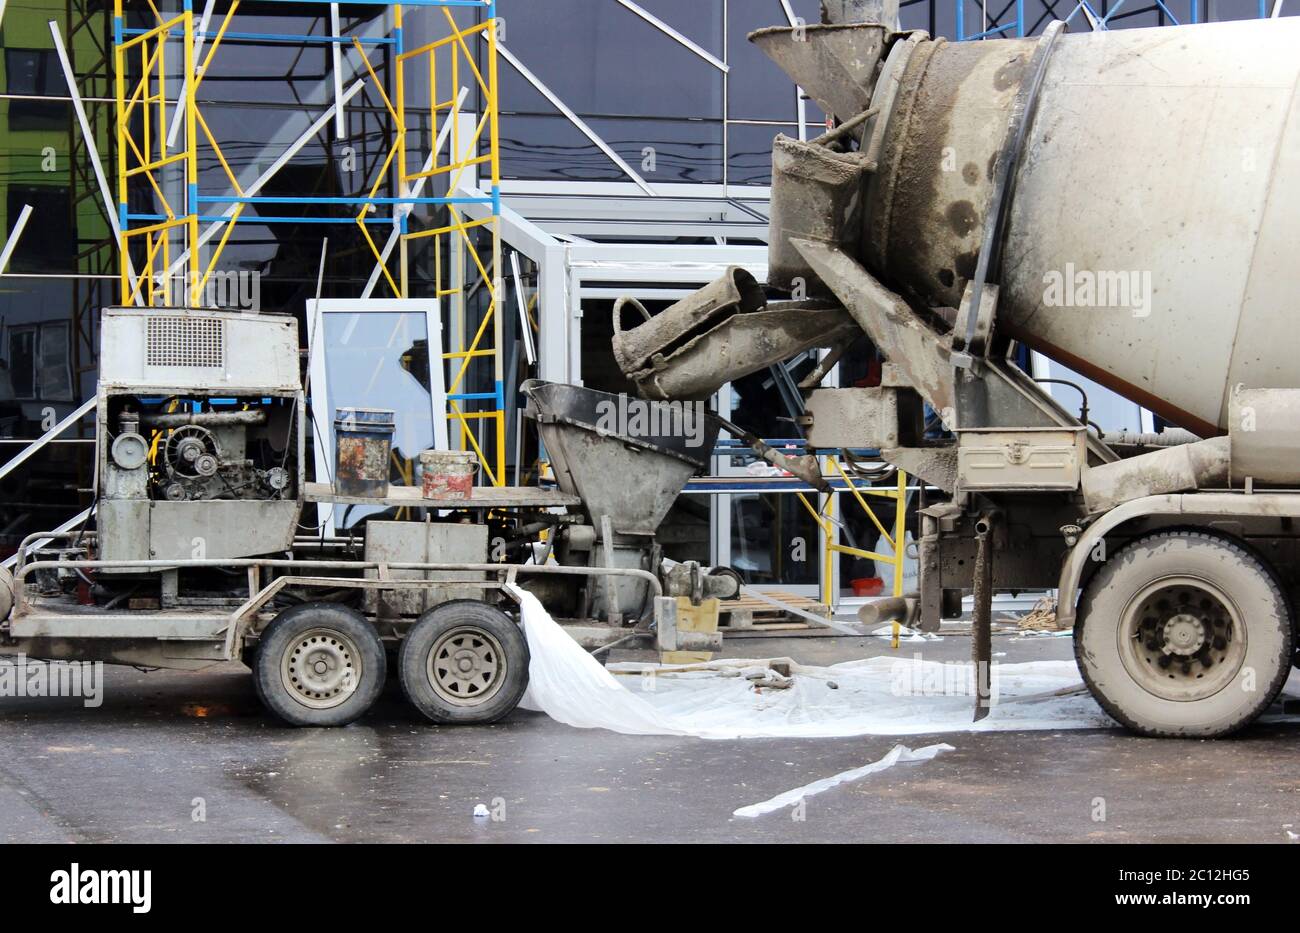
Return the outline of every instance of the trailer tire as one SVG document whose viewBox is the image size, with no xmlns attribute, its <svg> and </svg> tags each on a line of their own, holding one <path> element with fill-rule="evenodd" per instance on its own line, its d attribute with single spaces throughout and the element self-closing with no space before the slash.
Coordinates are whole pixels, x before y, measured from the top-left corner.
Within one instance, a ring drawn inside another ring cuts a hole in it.
<svg viewBox="0 0 1300 933">
<path fill-rule="evenodd" d="M 403 691 L 412 704 L 427 718 L 438 724 L 484 724 L 500 720 L 517 706 L 527 687 L 530 656 L 527 642 L 519 626 L 506 613 L 479 600 L 465 599 L 445 602 L 421 616 L 401 644 L 398 669 Z"/>
<path fill-rule="evenodd" d="M 1128 729 L 1145 736 L 1221 737 L 1249 724 L 1275 700 L 1291 667 L 1293 637 L 1291 612 L 1271 570 L 1244 547 L 1225 537 L 1192 530 L 1170 530 L 1135 539 L 1113 556 L 1094 574 L 1081 598 L 1074 633 L 1076 659 L 1085 682 L 1104 710 Z"/>
<path fill-rule="evenodd" d="M 265 629 L 252 659 L 255 689 L 265 707 L 290 726 L 335 727 L 353 722 L 372 706 L 383 690 L 387 668 L 384 646 L 375 628 L 357 610 L 334 603 L 316 602 L 294 606 L 281 612 Z"/>
</svg>

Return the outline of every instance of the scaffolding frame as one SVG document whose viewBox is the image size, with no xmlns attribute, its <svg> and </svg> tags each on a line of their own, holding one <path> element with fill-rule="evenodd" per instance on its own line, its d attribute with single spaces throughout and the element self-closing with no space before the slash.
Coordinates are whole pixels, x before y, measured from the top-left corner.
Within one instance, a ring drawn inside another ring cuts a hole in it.
<svg viewBox="0 0 1300 933">
<path fill-rule="evenodd" d="M 192 0 L 183 0 L 179 14 L 163 14 L 152 0 L 145 0 L 153 21 L 145 27 L 127 27 L 122 0 L 114 0 L 113 38 L 122 304 L 173 305 L 173 273 L 182 285 L 183 303 L 201 308 L 205 290 L 238 224 L 356 224 L 395 298 L 408 298 L 410 293 L 409 246 L 416 239 L 434 238 L 436 299 L 462 295 L 459 287 L 445 283 L 443 256 L 448 238 L 458 240 L 488 285 L 489 301 L 467 344 L 464 300 L 454 301 L 460 345 L 442 349 L 441 363 L 456 370 L 448 386 L 448 418 L 458 421 L 460 448 L 474 451 L 492 485 L 504 484 L 506 450 L 501 262 L 496 0 L 355 0 L 358 5 L 383 8 L 393 27 L 383 36 L 279 34 L 232 30 L 242 0 L 230 0 L 215 31 L 197 24 Z M 368 82 L 382 102 L 393 129 L 388 151 L 365 194 L 356 197 L 268 196 L 243 188 L 202 113 L 198 93 L 222 42 L 284 43 L 356 49 L 365 75 L 345 96 L 336 71 L 336 119 L 345 101 Z M 423 59 L 429 67 L 431 140 L 445 122 L 452 140 L 452 158 L 440 165 L 436 141 L 427 168 L 412 172 L 408 164 L 406 64 Z M 413 50 L 405 47 L 404 8 L 436 11 L 447 21 L 444 37 Z M 472 76 L 483 104 L 474 131 L 466 137 L 459 129 L 464 95 L 458 92 L 461 73 Z M 224 193 L 201 193 L 198 160 L 200 146 L 218 161 L 229 187 Z M 466 169 L 490 168 L 489 190 L 480 196 L 453 195 Z M 450 222 L 412 232 L 409 214 L 419 206 L 446 209 Z M 132 212 L 128 203 L 129 182 L 144 177 L 158 209 Z M 355 215 L 277 216 L 276 206 L 357 208 Z M 368 48 L 392 51 L 392 96 L 369 59 Z M 377 224 L 396 232 L 398 265 L 396 276 L 389 266 L 391 248 L 380 249 L 370 231 Z M 466 391 L 479 361 L 491 360 L 491 391 Z M 439 57 L 449 62 L 454 86 L 447 101 L 438 98 Z M 427 179 L 448 177 L 447 196 L 424 196 L 419 192 Z M 485 421 L 495 429 L 491 456 L 471 423 Z M 473 25 L 460 26 L 451 12 L 457 8 L 480 11 Z M 470 232 L 477 229 L 491 236 L 486 264 Z M 257 0 L 263 2 L 329 8 L 328 0 Z M 184 123 L 180 141 L 169 142 L 168 124 L 179 117 Z M 144 260 L 133 276 L 127 258 L 137 243 Z M 470 203 L 486 209 L 487 216 L 469 220 L 463 212 Z M 470 48 L 485 38 L 486 56 L 482 68 Z M 182 194 L 168 184 L 167 173 L 183 172 Z M 176 97 L 168 98 L 168 85 L 180 79 Z M 208 42 L 200 61 L 195 42 Z M 219 229 L 220 237 L 205 251 L 205 244 Z M 387 181 L 396 193 L 381 195 Z M 199 224 L 212 225 L 201 237 Z M 463 262 L 459 248 L 449 254 Z M 138 76 L 128 77 L 138 60 Z M 463 146 L 474 154 L 462 159 Z"/>
<path fill-rule="evenodd" d="M 473 449 L 491 485 L 506 484 L 506 404 L 504 394 L 504 285 L 502 272 L 501 213 L 495 0 L 490 0 L 486 17 L 476 24 L 459 28 L 448 9 L 442 9 L 448 28 L 447 36 L 408 51 L 399 47 L 396 58 L 398 73 L 396 113 L 403 112 L 403 72 L 408 62 L 423 60 L 429 75 L 431 154 L 420 171 L 410 172 L 401 123 L 396 154 L 402 191 L 416 190 L 428 181 L 445 175 L 448 196 L 433 200 L 446 206 L 450 222 L 412 233 L 405 213 L 400 220 L 401 282 L 394 282 L 385 265 L 382 254 L 367 232 L 365 238 L 397 297 L 407 296 L 410 242 L 421 239 L 433 239 L 436 299 L 453 298 L 458 347 L 442 354 L 455 371 L 447 385 L 449 416 L 457 420 L 460 449 Z M 445 270 L 444 253 L 455 262 L 462 252 L 470 257 L 482 281 L 488 285 L 489 302 L 468 344 L 465 299 L 459 268 L 449 284 Z M 461 132 L 463 72 L 472 75 L 483 104 L 468 138 Z M 457 194 L 467 171 L 476 172 L 483 164 L 490 168 L 490 185 L 486 196 Z M 468 382 L 474 360 L 491 359 L 493 388 L 489 391 L 468 391 Z M 489 421 L 494 433 L 494 457 L 487 456 L 470 421 Z M 485 265 L 469 231 L 486 229 L 491 237 L 489 262 Z M 445 99 L 440 99 L 439 62 L 447 62 L 451 78 Z M 486 68 L 480 68 L 472 50 L 480 36 L 487 42 Z M 466 205 L 490 205 L 491 213 L 478 219 L 465 216 Z M 443 162 L 437 137 L 450 136 L 449 157 Z M 490 402 L 485 410 L 469 411 L 466 403 Z"/>
<path fill-rule="evenodd" d="M 899 469 L 892 487 L 861 485 L 841 466 L 837 455 L 824 456 L 823 475 L 832 476 L 832 492 L 825 495 L 823 509 L 816 508 L 804 492 L 797 493 L 798 499 L 819 529 L 822 545 L 822 575 L 819 585 L 822 603 L 830 609 L 837 605 L 834 562 L 835 555 L 842 554 L 886 564 L 892 568 L 890 587 L 892 597 L 903 596 L 908 495 L 908 475 Z M 850 494 L 869 519 L 892 553 L 886 554 L 839 543 L 836 539 L 837 524 L 833 516 L 836 495 Z M 893 531 L 888 530 L 872 508 L 866 496 L 893 502 Z M 892 647 L 897 648 L 901 627 L 896 620 L 893 625 Z"/>
<path fill-rule="evenodd" d="M 1023 37 L 1036 34 L 1038 30 L 1057 16 L 1053 0 L 1042 0 L 1044 11 L 1033 23 L 1026 19 L 1026 0 L 996 0 L 996 7 L 991 8 L 987 0 L 954 0 L 956 41 L 996 38 Z M 1068 25 L 1081 16 L 1094 31 L 1106 31 L 1113 20 L 1155 11 L 1171 25 L 1182 25 L 1183 21 L 1171 8 L 1172 0 L 1150 0 L 1143 5 L 1125 0 L 1065 0 L 1070 11 L 1063 19 Z M 1186 24 L 1196 24 L 1209 21 L 1209 7 L 1212 0 L 1186 0 L 1188 10 Z M 973 7 L 980 15 L 980 30 L 966 34 L 966 18 Z M 1270 0 L 1257 0 L 1257 18 L 1270 18 Z"/>
</svg>

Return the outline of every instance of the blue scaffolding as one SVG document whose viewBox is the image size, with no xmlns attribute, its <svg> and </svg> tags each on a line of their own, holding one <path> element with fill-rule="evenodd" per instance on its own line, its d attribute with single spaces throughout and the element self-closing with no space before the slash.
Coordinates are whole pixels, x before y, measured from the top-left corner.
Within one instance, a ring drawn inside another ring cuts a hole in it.
<svg viewBox="0 0 1300 933">
<path fill-rule="evenodd" d="M 1060 18 L 1070 25 L 1081 22 L 1095 30 L 1104 31 L 1119 20 L 1147 14 L 1156 14 L 1159 25 L 1195 24 L 1209 21 L 1209 11 L 1212 0 L 1065 0 L 1055 3 L 1048 0 L 996 0 L 992 5 L 985 0 L 954 0 L 955 18 L 955 38 L 961 41 L 994 38 L 1023 37 L 1036 34 L 1054 19 Z M 1255 19 L 1270 17 L 1269 0 L 1251 0 Z M 979 17 L 980 29 L 972 33 L 967 32 L 967 19 L 973 15 Z M 1062 17 L 1056 7 L 1069 7 L 1069 13 Z M 1027 14 L 1027 7 L 1035 8 L 1034 14 Z"/>
</svg>

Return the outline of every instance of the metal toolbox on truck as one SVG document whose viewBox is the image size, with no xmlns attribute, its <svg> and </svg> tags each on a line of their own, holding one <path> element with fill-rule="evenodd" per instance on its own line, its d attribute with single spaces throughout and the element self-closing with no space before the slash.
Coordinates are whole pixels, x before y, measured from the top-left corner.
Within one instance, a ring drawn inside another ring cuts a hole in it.
<svg viewBox="0 0 1300 933">
<path fill-rule="evenodd" d="M 1072 491 L 1079 487 L 1081 471 L 1086 460 L 1085 427 L 1008 428 L 983 428 L 958 430 L 958 489 L 982 491 Z"/>
</svg>

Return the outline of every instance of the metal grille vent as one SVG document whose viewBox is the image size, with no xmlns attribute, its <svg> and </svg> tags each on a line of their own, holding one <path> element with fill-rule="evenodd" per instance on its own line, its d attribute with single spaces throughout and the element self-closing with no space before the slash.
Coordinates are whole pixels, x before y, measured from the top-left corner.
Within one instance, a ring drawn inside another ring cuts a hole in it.
<svg viewBox="0 0 1300 933">
<path fill-rule="evenodd" d="M 150 315 L 147 320 L 146 341 L 146 366 L 224 368 L 224 321 L 157 315 Z"/>
</svg>

